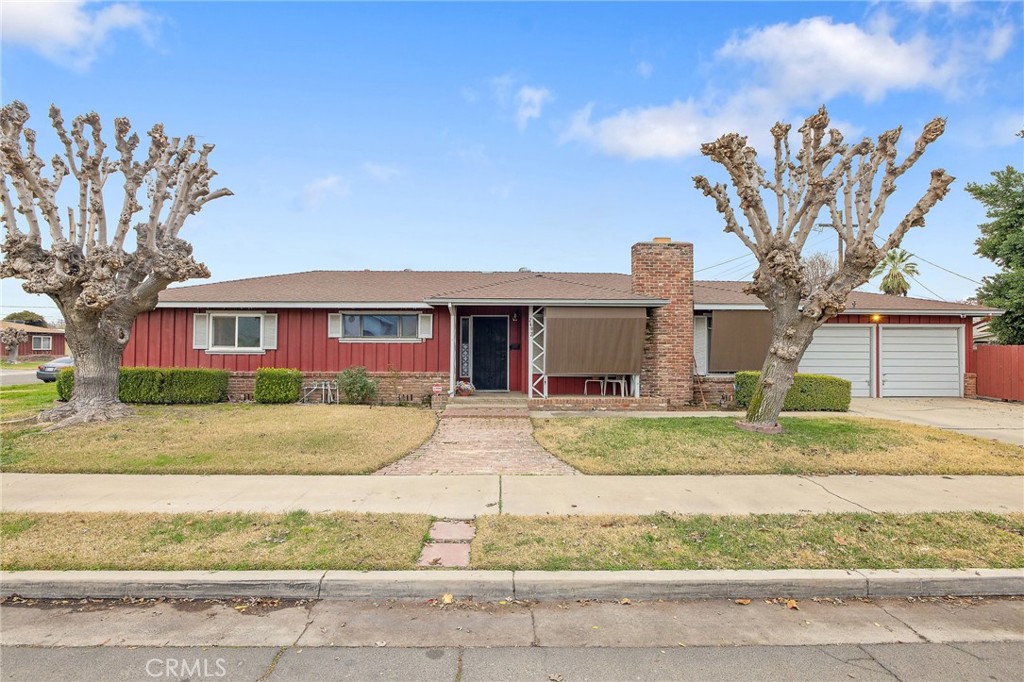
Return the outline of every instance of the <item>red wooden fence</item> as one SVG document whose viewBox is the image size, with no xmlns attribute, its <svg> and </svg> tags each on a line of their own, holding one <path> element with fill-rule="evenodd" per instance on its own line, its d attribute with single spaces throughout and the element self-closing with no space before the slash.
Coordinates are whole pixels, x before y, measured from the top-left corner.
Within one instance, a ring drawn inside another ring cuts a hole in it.
<svg viewBox="0 0 1024 682">
<path fill-rule="evenodd" d="M 1018 401 L 1024 401 L 1024 345 L 1001 346 L 993 345 L 980 345 L 974 351 L 977 376 L 977 396 L 982 397 Z"/>
</svg>

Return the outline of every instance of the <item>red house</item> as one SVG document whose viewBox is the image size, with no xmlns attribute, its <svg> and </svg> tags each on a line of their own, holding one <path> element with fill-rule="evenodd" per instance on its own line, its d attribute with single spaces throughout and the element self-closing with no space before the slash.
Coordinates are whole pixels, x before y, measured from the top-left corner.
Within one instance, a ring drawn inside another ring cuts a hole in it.
<svg viewBox="0 0 1024 682">
<path fill-rule="evenodd" d="M 0 327 L 18 329 L 25 332 L 28 336 L 27 340 L 19 345 L 17 353 L 19 358 L 47 358 L 65 355 L 65 333 L 63 329 L 54 329 L 12 322 L 0 321 Z"/>
<path fill-rule="evenodd" d="M 770 335 L 770 321 L 760 300 L 742 293 L 742 282 L 694 282 L 692 245 L 662 239 L 633 245 L 631 274 L 531 272 L 316 271 L 174 288 L 162 293 L 157 308 L 137 319 L 122 361 L 127 366 L 218 367 L 232 371 L 232 394 L 251 394 L 255 370 L 261 367 L 297 368 L 312 378 L 328 378 L 350 366 L 365 366 L 371 374 L 394 383 L 396 394 L 414 400 L 440 390 L 449 395 L 459 380 L 471 381 L 478 391 L 517 392 L 550 405 L 608 404 L 661 409 L 720 399 L 731 390 L 733 372 L 761 368 Z M 835 374 L 852 380 L 855 395 L 970 395 L 968 356 L 971 318 L 997 312 L 975 306 L 860 293 L 852 295 L 849 310 L 817 333 L 800 369 Z"/>
</svg>

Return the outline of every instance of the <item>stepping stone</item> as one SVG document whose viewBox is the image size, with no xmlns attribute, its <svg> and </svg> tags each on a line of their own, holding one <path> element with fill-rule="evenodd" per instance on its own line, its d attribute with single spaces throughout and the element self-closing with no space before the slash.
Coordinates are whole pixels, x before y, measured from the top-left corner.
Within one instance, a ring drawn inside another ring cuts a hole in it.
<svg viewBox="0 0 1024 682">
<path fill-rule="evenodd" d="M 423 567 L 467 567 L 469 563 L 470 545 L 466 543 L 432 543 L 425 546 L 416 565 Z"/>
<path fill-rule="evenodd" d="M 472 524 L 462 521 L 439 521 L 432 524 L 429 532 L 431 540 L 438 542 L 447 542 L 470 541 L 475 537 L 475 529 Z"/>
</svg>

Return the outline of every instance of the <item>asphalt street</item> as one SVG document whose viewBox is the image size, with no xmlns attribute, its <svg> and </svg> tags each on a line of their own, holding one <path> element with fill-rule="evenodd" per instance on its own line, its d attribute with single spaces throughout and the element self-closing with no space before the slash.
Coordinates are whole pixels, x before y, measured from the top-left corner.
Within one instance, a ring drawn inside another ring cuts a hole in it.
<svg viewBox="0 0 1024 682">
<path fill-rule="evenodd" d="M 1024 599 L 995 599 L 803 600 L 793 603 L 783 598 L 763 600 L 637 601 L 489 602 L 457 601 L 447 606 L 440 597 L 432 601 L 320 602 L 151 600 L 132 603 L 95 600 L 13 602 L 0 606 L 0 675 L 4 681 L 241 680 L 253 681 L 410 680 L 576 682 L 586 680 L 914 680 L 987 680 L 1018 681 L 1024 679 Z"/>
<path fill-rule="evenodd" d="M 35 376 L 36 368 L 25 370 L 0 370 L 0 386 L 9 386 L 27 384 L 32 384 L 40 382 Z"/>
</svg>

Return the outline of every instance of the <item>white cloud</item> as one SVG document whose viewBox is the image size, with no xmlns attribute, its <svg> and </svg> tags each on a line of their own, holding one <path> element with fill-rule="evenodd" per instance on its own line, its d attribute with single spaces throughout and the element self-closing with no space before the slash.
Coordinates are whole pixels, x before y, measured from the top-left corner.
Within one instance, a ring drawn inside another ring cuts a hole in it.
<svg viewBox="0 0 1024 682">
<path fill-rule="evenodd" d="M 404 174 L 405 170 L 398 166 L 368 162 L 363 164 L 362 169 L 369 175 L 375 179 L 382 182 L 387 182 Z"/>
<path fill-rule="evenodd" d="M 546 88 L 541 87 L 521 86 L 516 94 L 516 103 L 517 107 L 516 118 L 517 127 L 521 130 L 525 130 L 530 120 L 539 119 L 542 113 L 543 106 L 552 99 L 552 93 Z"/>
<path fill-rule="evenodd" d="M 4 0 L 2 38 L 5 45 L 22 45 L 59 64 L 80 70 L 86 70 L 110 41 L 113 33 L 120 31 L 134 31 L 148 41 L 152 41 L 155 28 L 161 19 L 133 3 L 89 3 L 84 0 Z"/>
<path fill-rule="evenodd" d="M 1004 56 L 1013 44 L 1013 41 L 1016 31 L 1012 25 L 993 26 L 991 35 L 986 43 L 985 56 L 988 61 L 996 61 Z"/>
<path fill-rule="evenodd" d="M 331 174 L 309 182 L 301 191 L 301 203 L 303 208 L 310 209 L 317 207 L 327 199 L 334 197 L 346 197 L 349 192 L 349 186 L 343 178 L 337 175 Z"/>
<path fill-rule="evenodd" d="M 575 112 L 561 139 L 586 143 L 609 155 L 630 159 L 677 158 L 699 154 L 699 146 L 730 130 L 748 132 L 756 149 L 770 146 L 769 127 L 777 120 L 791 120 L 795 111 L 803 115 L 838 96 L 855 96 L 872 103 L 881 100 L 891 92 L 933 90 L 947 97 L 959 96 L 986 63 L 1001 58 L 1012 45 L 1016 30 L 989 28 L 979 34 L 953 36 L 943 42 L 920 33 L 907 38 L 896 38 L 894 21 L 884 10 L 873 13 L 864 27 L 820 17 L 752 29 L 729 40 L 715 53 L 715 71 L 719 78 L 709 82 L 702 96 L 653 106 L 629 108 L 595 117 L 596 104 L 592 103 Z M 852 139 L 859 132 L 832 122 Z"/>
<path fill-rule="evenodd" d="M 458 144 L 454 150 L 454 155 L 467 165 L 480 166 L 487 166 L 491 165 L 491 160 L 485 146 L 481 144 L 470 145 Z"/>
<path fill-rule="evenodd" d="M 636 72 L 640 77 L 645 79 L 650 78 L 654 70 L 654 66 L 650 62 L 644 61 L 640 61 L 636 66 Z"/>
<path fill-rule="evenodd" d="M 741 37 L 731 39 L 716 53 L 719 59 L 752 63 L 759 72 L 760 80 L 769 82 L 780 96 L 806 101 L 810 99 L 826 99 L 848 93 L 861 96 L 868 101 L 877 101 L 893 90 L 909 90 L 923 87 L 941 90 L 950 85 L 958 72 L 939 45 L 921 34 L 902 42 L 891 36 L 891 27 L 882 14 L 880 19 L 868 31 L 849 23 L 835 24 L 827 17 L 815 17 L 792 24 L 782 23 L 749 31 Z"/>
</svg>

